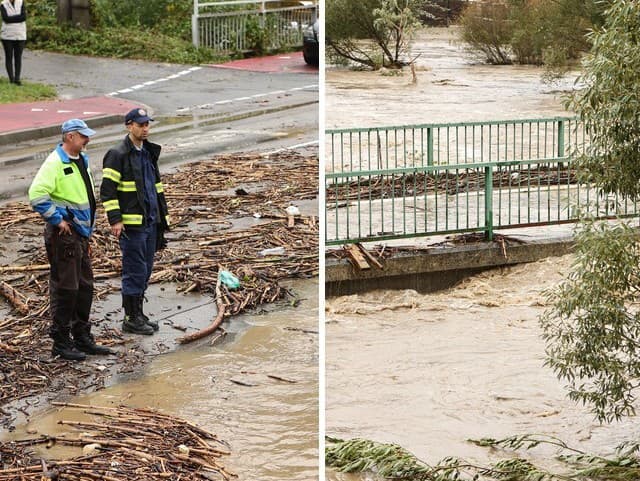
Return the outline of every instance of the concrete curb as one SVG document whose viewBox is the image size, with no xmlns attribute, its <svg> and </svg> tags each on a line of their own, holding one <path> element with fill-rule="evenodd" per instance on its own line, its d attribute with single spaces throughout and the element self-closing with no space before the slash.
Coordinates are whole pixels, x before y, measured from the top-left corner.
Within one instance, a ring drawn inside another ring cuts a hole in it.
<svg viewBox="0 0 640 481">
<path fill-rule="evenodd" d="M 327 259 L 325 269 L 325 291 L 327 296 L 340 296 L 380 289 L 414 289 L 419 292 L 431 292 L 450 287 L 468 276 L 491 268 L 533 262 L 549 257 L 560 256 L 572 252 L 574 244 L 573 237 L 562 237 L 533 241 L 521 244 L 506 246 L 506 258 L 500 245 L 494 242 L 485 242 L 471 245 L 433 248 L 401 253 L 384 261 L 384 269 L 380 270 L 373 266 L 368 270 L 359 271 L 346 259 Z"/>
<path fill-rule="evenodd" d="M 60 130 L 61 126 L 57 124 L 48 126 L 14 131 L 4 133 L 0 133 L 0 146 L 9 145 L 32 140 L 36 140 L 61 134 Z M 124 115 L 116 114 L 112 114 L 91 118 L 85 120 L 88 126 L 92 128 L 96 128 L 103 127 L 107 125 L 122 124 L 124 121 Z"/>
</svg>

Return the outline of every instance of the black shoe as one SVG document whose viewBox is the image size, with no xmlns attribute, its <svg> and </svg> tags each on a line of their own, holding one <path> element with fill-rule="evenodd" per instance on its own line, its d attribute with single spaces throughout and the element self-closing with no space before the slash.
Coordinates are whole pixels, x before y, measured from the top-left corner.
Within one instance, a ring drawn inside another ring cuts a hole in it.
<svg viewBox="0 0 640 481">
<path fill-rule="evenodd" d="M 96 344 L 92 334 L 87 337 L 81 337 L 74 340 L 74 344 L 75 348 L 87 354 L 98 355 L 113 355 L 117 354 L 115 351 L 108 347 Z"/>
<path fill-rule="evenodd" d="M 129 333 L 145 335 L 151 335 L 155 332 L 153 328 L 148 324 L 144 322 L 141 318 L 133 319 L 126 317 L 123 321 L 122 330 Z"/>
<path fill-rule="evenodd" d="M 122 328 L 124 332 L 146 335 L 151 335 L 154 333 L 154 329 L 146 323 L 144 319 L 140 314 L 140 309 L 139 307 L 140 301 L 138 296 L 125 296 L 123 298 L 123 304 L 125 311 L 125 316 Z"/>
<path fill-rule="evenodd" d="M 56 342 L 55 340 L 52 349 L 52 353 L 53 357 L 58 356 L 64 359 L 74 361 L 82 361 L 86 359 L 86 354 L 76 349 L 76 347 L 70 342 L 67 343 L 63 342 Z"/>
<path fill-rule="evenodd" d="M 159 325 L 156 321 L 151 321 L 148 316 L 145 315 L 143 311 L 144 300 L 145 300 L 144 296 L 140 296 L 138 299 L 138 311 L 140 316 L 144 319 L 145 323 L 152 327 L 153 331 L 158 331 L 159 329 Z"/>
<path fill-rule="evenodd" d="M 22 85 L 21 81 L 19 80 L 15 80 L 14 83 L 15 85 L 20 86 Z"/>
</svg>

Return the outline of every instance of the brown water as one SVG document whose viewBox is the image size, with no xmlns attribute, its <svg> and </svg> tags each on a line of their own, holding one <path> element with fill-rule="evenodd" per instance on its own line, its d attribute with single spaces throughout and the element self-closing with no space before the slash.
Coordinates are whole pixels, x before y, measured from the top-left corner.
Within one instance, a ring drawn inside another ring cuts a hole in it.
<svg viewBox="0 0 640 481">
<path fill-rule="evenodd" d="M 413 84 L 410 69 L 405 69 L 400 76 L 370 71 L 355 72 L 340 68 L 328 68 L 326 74 L 326 128 L 347 128 L 447 122 L 479 121 L 536 118 L 567 114 L 561 103 L 561 93 L 572 88 L 575 74 L 571 75 L 554 85 L 546 85 L 541 81 L 542 68 L 527 66 L 488 66 L 482 64 L 465 52 L 464 46 L 457 39 L 457 29 L 431 28 L 421 32 L 414 43 L 411 56 L 419 56 L 416 61 L 417 84 Z"/>
<path fill-rule="evenodd" d="M 544 347 L 537 319 L 544 309 L 543 290 L 555 286 L 570 267 L 571 257 L 567 256 L 480 274 L 449 290 L 425 295 L 410 291 L 381 291 L 326 300 L 326 362 L 327 396 L 326 423 L 327 434 L 344 438 L 363 437 L 383 442 L 398 443 L 429 463 L 434 463 L 446 456 L 457 456 L 482 462 L 492 460 L 490 451 L 468 443 L 466 439 L 485 437 L 499 438 L 517 434 L 538 433 L 558 436 L 575 447 L 603 454 L 608 453 L 621 441 L 639 437 L 640 427 L 635 419 L 601 427 L 587 409 L 567 399 L 565 390 L 550 369 L 543 367 Z M 545 463 L 552 452 L 541 448 L 528 453 L 537 463 Z M 328 472 L 328 479 L 365 479 Z"/>
<path fill-rule="evenodd" d="M 293 289 L 303 300 L 298 308 L 280 309 L 263 315 L 243 316 L 235 321 L 247 326 L 240 329 L 230 328 L 237 333 L 221 344 L 189 346 L 159 357 L 134 378 L 119 383 L 99 392 L 69 400 L 71 402 L 104 406 L 122 404 L 133 407 L 150 407 L 187 419 L 216 434 L 230 444 L 232 455 L 221 460 L 224 465 L 238 475 L 240 480 L 310 480 L 318 478 L 318 335 L 308 331 L 318 331 L 317 280 L 293 282 Z M 61 410 L 37 417 L 26 425 L 20 426 L 10 437 L 25 438 L 27 430 L 35 429 L 40 433 L 54 434 L 62 431 L 56 423 L 60 419 L 72 419 L 78 415 L 77 411 Z M 269 374 L 296 382 L 289 383 L 272 379 Z M 231 379 L 252 385 L 244 386 L 233 383 Z M 9 437 L 0 433 L 0 439 Z"/>
</svg>

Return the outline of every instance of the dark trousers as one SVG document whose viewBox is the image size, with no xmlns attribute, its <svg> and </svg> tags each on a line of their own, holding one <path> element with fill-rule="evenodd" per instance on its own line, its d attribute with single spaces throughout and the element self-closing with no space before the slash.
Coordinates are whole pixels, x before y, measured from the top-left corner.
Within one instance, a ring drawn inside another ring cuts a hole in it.
<svg viewBox="0 0 640 481">
<path fill-rule="evenodd" d="M 148 282 L 152 272 L 157 239 L 157 228 L 155 223 L 138 229 L 126 229 L 120 237 L 119 241 L 122 253 L 122 295 L 139 297 L 143 295 L 147 288 Z"/>
<path fill-rule="evenodd" d="M 89 320 L 93 295 L 93 274 L 89 252 L 89 240 L 72 230 L 72 235 L 60 234 L 58 227 L 47 224 L 44 235 L 47 254 L 50 265 L 50 309 L 52 320 L 50 335 L 55 340 L 63 340 L 68 338 L 70 333 L 76 338 L 90 333 L 90 325 Z"/>
<path fill-rule="evenodd" d="M 22 55 L 26 41 L 22 40 L 2 40 L 5 57 L 5 65 L 10 82 L 19 82 L 21 75 Z M 13 68 L 15 63 L 15 69 Z"/>
</svg>

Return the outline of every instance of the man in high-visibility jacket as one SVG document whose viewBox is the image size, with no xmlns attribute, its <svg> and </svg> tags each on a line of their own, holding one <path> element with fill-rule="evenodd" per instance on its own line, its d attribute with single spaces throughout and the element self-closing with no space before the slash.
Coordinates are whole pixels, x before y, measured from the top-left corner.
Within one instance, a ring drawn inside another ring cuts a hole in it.
<svg viewBox="0 0 640 481">
<path fill-rule="evenodd" d="M 123 321 L 123 331 L 137 334 L 150 335 L 159 329 L 158 323 L 151 320 L 143 313 L 144 296 L 153 267 L 155 252 L 165 246 L 164 231 L 168 229 L 168 211 L 158 165 L 161 146 L 148 141 L 151 118 L 144 109 L 136 108 L 125 115 L 125 124 L 129 134 L 124 139 L 106 153 L 103 162 L 103 178 L 100 191 L 100 196 L 106 211 L 113 235 L 118 238 L 122 254 L 122 284 L 121 289 L 125 314 Z"/>
<path fill-rule="evenodd" d="M 53 340 L 52 354 L 70 360 L 84 360 L 87 354 L 116 354 L 110 348 L 96 344 L 91 331 L 90 316 L 93 294 L 93 275 L 89 250 L 89 240 L 94 228 L 96 205 L 93 180 L 91 174 L 88 157 L 83 151 L 95 132 L 80 119 L 71 119 L 62 124 L 62 143 L 47 157 L 37 173 L 29 189 L 29 198 L 32 208 L 42 216 L 46 222 L 44 237 L 47 254 L 50 265 L 50 311 L 52 319 L 50 334 Z"/>
</svg>

